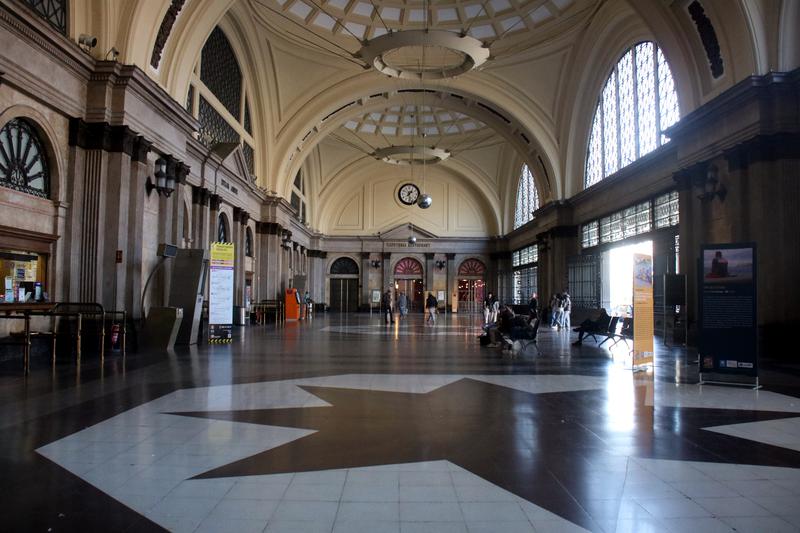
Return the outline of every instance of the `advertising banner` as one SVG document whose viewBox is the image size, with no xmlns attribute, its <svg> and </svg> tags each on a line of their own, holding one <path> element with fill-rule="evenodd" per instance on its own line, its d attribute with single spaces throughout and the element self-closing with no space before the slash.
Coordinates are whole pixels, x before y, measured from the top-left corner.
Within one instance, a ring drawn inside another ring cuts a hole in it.
<svg viewBox="0 0 800 533">
<path fill-rule="evenodd" d="M 233 243 L 214 242 L 211 245 L 210 254 L 209 305 L 209 343 L 230 343 L 232 339 L 233 305 L 234 291 L 234 262 L 235 252 Z"/>
<path fill-rule="evenodd" d="M 633 337 L 633 366 L 653 364 L 654 348 L 653 340 L 654 330 L 653 303 L 653 265 L 652 256 L 644 254 L 633 254 Z"/>
<path fill-rule="evenodd" d="M 698 283 L 699 319 L 699 353 L 702 373 L 736 374 L 757 377 L 757 373 L 756 258 L 756 246 L 752 243 L 702 245 L 701 250 L 700 279 Z"/>
</svg>

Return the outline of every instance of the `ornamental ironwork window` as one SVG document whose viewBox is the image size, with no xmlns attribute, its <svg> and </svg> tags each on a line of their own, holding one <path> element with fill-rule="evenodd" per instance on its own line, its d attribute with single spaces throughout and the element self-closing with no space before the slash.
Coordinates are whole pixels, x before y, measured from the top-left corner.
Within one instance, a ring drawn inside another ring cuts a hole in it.
<svg viewBox="0 0 800 533">
<path fill-rule="evenodd" d="M 358 265 L 353 259 L 346 257 L 340 257 L 333 262 L 330 269 L 330 274 L 335 275 L 358 275 L 359 271 Z"/>
<path fill-rule="evenodd" d="M 215 27 L 202 49 L 200 79 L 238 122 L 241 114 L 242 84 L 242 74 L 232 47 L 226 36 L 219 27 Z"/>
<path fill-rule="evenodd" d="M 242 151 L 245 161 L 247 165 L 247 169 L 251 176 L 254 175 L 254 149 L 246 142 L 242 144 Z"/>
<path fill-rule="evenodd" d="M 421 276 L 423 272 L 422 265 L 416 259 L 410 258 L 403 258 L 395 265 L 394 274 L 397 276 Z"/>
<path fill-rule="evenodd" d="M 199 103 L 200 138 L 202 142 L 208 146 L 221 142 L 238 143 L 240 139 L 239 135 L 236 131 L 204 97 L 200 96 Z"/>
<path fill-rule="evenodd" d="M 305 223 L 307 219 L 307 204 L 305 190 L 305 177 L 302 171 L 298 171 L 295 177 L 292 188 L 292 193 L 290 197 L 290 203 L 297 211 L 299 219 L 302 223 Z"/>
<path fill-rule="evenodd" d="M 518 185 L 515 213 L 514 226 L 515 229 L 532 220 L 533 216 L 533 212 L 539 208 L 539 200 L 538 193 L 535 186 L 533 175 L 528 166 L 525 163 L 522 167 Z"/>
<path fill-rule="evenodd" d="M 67 32 L 67 12 L 68 0 L 23 0 L 29 7 L 35 11 L 38 15 L 65 36 Z"/>
<path fill-rule="evenodd" d="M 656 230 L 657 229 L 679 225 L 679 194 L 676 190 L 672 192 L 656 197 L 654 201 L 654 221 Z"/>
<path fill-rule="evenodd" d="M 246 229 L 245 242 L 245 255 L 248 257 L 253 257 L 254 253 L 253 252 L 253 240 L 252 231 L 249 227 Z"/>
<path fill-rule="evenodd" d="M 537 263 L 538 261 L 538 245 L 535 244 L 512 252 L 512 267 L 517 267 Z"/>
<path fill-rule="evenodd" d="M 226 217 L 222 213 L 218 217 L 218 225 L 217 242 L 229 242 L 228 237 L 228 225 Z"/>
<path fill-rule="evenodd" d="M 534 292 L 538 292 L 538 266 L 529 266 L 513 270 L 513 288 L 514 294 L 513 299 L 513 303 L 518 305 L 527 303 Z"/>
<path fill-rule="evenodd" d="M 680 119 L 677 95 L 673 77 L 665 57 L 655 42 L 642 42 L 627 51 L 622 57 L 609 75 L 599 99 L 595 110 L 589 142 L 585 174 L 585 186 L 589 187 L 666 143 L 669 139 L 661 133 Z"/>
<path fill-rule="evenodd" d="M 485 275 L 486 269 L 484 263 L 476 259 L 468 259 L 459 266 L 458 272 L 458 276 L 472 276 L 481 277 Z"/>
<path fill-rule="evenodd" d="M 0 185 L 23 192 L 48 199 L 50 190 L 50 181 L 48 167 L 43 146 L 34 128 L 25 119 L 11 119 L 0 131 Z"/>
</svg>

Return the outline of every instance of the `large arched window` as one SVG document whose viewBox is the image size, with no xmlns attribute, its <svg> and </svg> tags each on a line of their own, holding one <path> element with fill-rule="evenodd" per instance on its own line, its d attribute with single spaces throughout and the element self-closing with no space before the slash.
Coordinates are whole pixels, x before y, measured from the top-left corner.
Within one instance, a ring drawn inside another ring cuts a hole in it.
<svg viewBox="0 0 800 533">
<path fill-rule="evenodd" d="M 251 176 L 255 173 L 255 146 L 249 102 L 252 100 L 247 93 L 245 79 L 236 57 L 234 49 L 222 29 L 215 27 L 203 46 L 200 59 L 191 76 L 186 105 L 187 110 L 200 120 L 200 140 L 209 147 L 221 142 L 232 143 L 241 143 L 244 158 Z"/>
<path fill-rule="evenodd" d="M 49 197 L 50 181 L 47 163 L 42 143 L 33 127 L 23 119 L 11 119 L 0 131 L 0 185 L 20 191 L 45 198 Z"/>
<path fill-rule="evenodd" d="M 627 51 L 613 69 L 606 82 L 595 110 L 588 150 L 584 186 L 589 187 L 669 141 L 661 132 L 679 120 L 680 116 L 674 81 L 664 54 L 654 42 L 642 42 Z"/>
<path fill-rule="evenodd" d="M 514 225 L 515 229 L 532 220 L 533 216 L 533 212 L 539 208 L 539 200 L 538 193 L 535 186 L 533 176 L 527 164 L 523 164 L 518 184 L 515 212 Z"/>
<path fill-rule="evenodd" d="M 228 236 L 228 226 L 227 219 L 223 213 L 218 216 L 218 223 L 217 242 L 229 242 Z"/>
</svg>

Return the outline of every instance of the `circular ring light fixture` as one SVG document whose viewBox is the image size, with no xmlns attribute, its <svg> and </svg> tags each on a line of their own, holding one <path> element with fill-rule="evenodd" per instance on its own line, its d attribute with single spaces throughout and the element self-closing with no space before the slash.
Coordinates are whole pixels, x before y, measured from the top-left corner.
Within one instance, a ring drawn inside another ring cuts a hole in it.
<svg viewBox="0 0 800 533">
<path fill-rule="evenodd" d="M 444 149 L 434 147 L 420 146 L 391 146 L 383 148 L 379 148 L 372 154 L 375 158 L 390 164 L 401 165 L 409 165 L 432 164 L 438 163 L 450 157 L 451 153 Z"/>
<path fill-rule="evenodd" d="M 385 34 L 369 41 L 363 45 L 358 55 L 378 71 L 389 76 L 406 79 L 443 79 L 458 76 L 479 66 L 489 59 L 490 51 L 481 41 L 475 38 L 445 30 L 403 30 Z M 420 64 L 421 52 L 424 47 L 432 47 L 440 49 L 445 53 L 430 56 L 445 58 L 436 63 Z"/>
</svg>

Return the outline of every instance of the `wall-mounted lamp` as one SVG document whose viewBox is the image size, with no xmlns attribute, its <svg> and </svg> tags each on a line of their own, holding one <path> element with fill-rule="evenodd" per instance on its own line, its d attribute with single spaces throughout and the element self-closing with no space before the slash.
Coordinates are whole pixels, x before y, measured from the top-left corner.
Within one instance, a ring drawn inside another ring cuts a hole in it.
<svg viewBox="0 0 800 533">
<path fill-rule="evenodd" d="M 155 180 L 155 184 L 149 176 L 146 182 L 146 187 L 148 196 L 154 188 L 158 194 L 169 198 L 172 193 L 175 189 L 175 176 L 167 174 L 167 161 L 163 158 L 158 158 L 155 163 L 155 170 L 154 174 Z"/>
<path fill-rule="evenodd" d="M 78 43 L 84 50 L 89 51 L 97 45 L 97 37 L 85 34 L 80 34 L 78 39 Z"/>
<path fill-rule="evenodd" d="M 376 259 L 374 259 L 370 261 L 370 265 L 374 268 L 376 269 L 380 267 L 381 265 L 381 261 Z"/>
<path fill-rule="evenodd" d="M 281 247 L 285 249 L 290 249 L 292 246 L 291 233 L 285 230 L 281 232 L 281 237 L 282 241 L 281 243 Z"/>
<path fill-rule="evenodd" d="M 436 260 L 435 263 L 436 268 L 439 270 L 445 269 L 444 268 L 446 264 L 446 261 L 442 260 Z"/>
<path fill-rule="evenodd" d="M 701 202 L 705 203 L 710 202 L 716 197 L 719 197 L 720 201 L 723 201 L 727 193 L 726 185 L 719 183 L 719 172 L 717 166 L 712 164 L 708 167 L 704 181 L 700 180 L 696 185 L 703 190 L 698 196 Z"/>
</svg>

